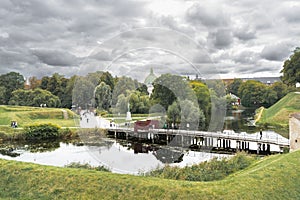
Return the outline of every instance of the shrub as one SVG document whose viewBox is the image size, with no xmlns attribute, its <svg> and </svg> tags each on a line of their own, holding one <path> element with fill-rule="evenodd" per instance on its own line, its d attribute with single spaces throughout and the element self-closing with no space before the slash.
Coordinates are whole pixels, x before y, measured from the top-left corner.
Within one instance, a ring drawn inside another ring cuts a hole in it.
<svg viewBox="0 0 300 200">
<path fill-rule="evenodd" d="M 30 140 L 37 140 L 52 139 L 59 138 L 60 136 L 59 131 L 60 127 L 56 125 L 48 123 L 49 124 L 38 124 L 30 125 L 25 127 L 25 139 Z"/>
<path fill-rule="evenodd" d="M 179 180 L 198 181 L 209 181 L 220 180 L 233 173 L 246 168 L 253 162 L 254 162 L 255 158 L 244 153 L 239 153 L 231 158 L 224 158 L 220 159 L 214 158 L 210 161 L 206 161 L 202 163 L 190 166 L 187 166 L 183 168 L 166 166 L 162 168 L 158 168 L 149 172 L 144 174 L 146 176 L 151 176 L 163 178 Z"/>
<path fill-rule="evenodd" d="M 87 163 L 73 162 L 69 163 L 71 164 L 65 165 L 65 167 L 70 168 L 76 168 L 85 169 L 92 170 L 101 171 L 110 172 L 111 170 L 105 166 L 101 165 L 103 166 L 100 166 L 94 167 Z"/>
</svg>

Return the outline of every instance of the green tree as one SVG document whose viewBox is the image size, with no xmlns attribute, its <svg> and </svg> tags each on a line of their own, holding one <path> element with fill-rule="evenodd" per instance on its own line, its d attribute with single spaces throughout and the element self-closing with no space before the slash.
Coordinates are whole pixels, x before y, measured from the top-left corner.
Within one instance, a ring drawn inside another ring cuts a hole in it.
<svg viewBox="0 0 300 200">
<path fill-rule="evenodd" d="M 94 98 L 94 93 L 95 85 L 91 82 L 85 77 L 78 77 L 75 82 L 72 94 L 72 100 L 73 104 L 82 108 L 87 109 L 89 105 L 91 105 L 93 101 L 92 101 Z"/>
<path fill-rule="evenodd" d="M 97 107 L 102 110 L 108 110 L 110 108 L 111 104 L 112 96 L 111 91 L 111 87 L 104 82 L 101 82 L 95 89 L 94 96 L 95 94 L 95 101 L 96 107 Z"/>
<path fill-rule="evenodd" d="M 150 101 L 149 96 L 144 94 L 137 90 L 135 91 L 131 91 L 130 95 L 129 96 L 130 109 L 132 113 L 143 114 L 145 114 L 149 112 L 150 106 Z"/>
<path fill-rule="evenodd" d="M 136 89 L 134 80 L 128 77 L 127 77 L 124 76 L 119 78 L 117 83 L 114 88 L 112 95 L 112 105 L 116 105 L 116 104 L 118 100 L 119 95 L 124 94 L 126 97 L 126 94 L 127 90 L 131 91 Z"/>
<path fill-rule="evenodd" d="M 120 94 L 118 97 L 117 103 L 115 108 L 115 112 L 118 113 L 125 113 L 127 112 L 128 100 L 124 94 Z"/>
<path fill-rule="evenodd" d="M 203 83 L 199 81 L 192 81 L 191 80 L 190 85 L 193 91 L 196 96 L 200 110 L 202 110 L 204 114 L 206 120 L 205 123 L 205 127 L 207 127 L 210 122 L 211 114 L 211 98 L 209 90 L 207 86 Z M 203 128 L 202 125 L 201 128 Z"/>
<path fill-rule="evenodd" d="M 205 127 L 205 118 L 204 114 L 202 110 L 192 102 L 188 100 L 183 100 L 185 101 L 180 102 L 181 114 L 181 124 L 185 130 L 185 128 L 188 128 L 190 130 L 196 130 L 201 129 L 202 131 Z"/>
<path fill-rule="evenodd" d="M 6 100 L 5 96 L 6 94 L 6 90 L 5 86 L 0 86 L 0 104 L 6 104 Z"/>
<path fill-rule="evenodd" d="M 167 121 L 169 125 L 169 127 L 172 127 L 172 123 L 173 125 L 174 126 L 178 126 L 178 125 L 180 122 L 181 115 L 180 104 L 176 101 L 174 101 L 169 107 L 168 105 L 167 114 Z"/>
<path fill-rule="evenodd" d="M 269 107 L 273 105 L 277 100 L 278 102 L 278 96 L 275 90 L 274 90 L 270 87 L 266 87 L 265 92 L 263 97 L 264 99 L 264 107 Z"/>
<path fill-rule="evenodd" d="M 103 82 L 109 86 L 110 86 L 112 92 L 114 89 L 115 84 L 113 76 L 107 71 L 105 72 L 103 72 L 100 78 L 100 83 Z"/>
<path fill-rule="evenodd" d="M 266 89 L 266 85 L 258 81 L 250 80 L 247 81 L 242 83 L 239 89 L 238 94 L 241 99 L 241 104 L 247 107 L 260 107 L 265 101 L 264 96 L 265 98 Z"/>
<path fill-rule="evenodd" d="M 283 68 L 281 71 L 283 74 L 281 78 L 282 81 L 286 84 L 290 86 L 294 86 L 295 88 L 295 84 L 298 82 L 300 82 L 300 49 L 298 46 L 294 51 L 294 52 L 290 57 L 290 58 L 285 61 L 283 67 Z"/>
<path fill-rule="evenodd" d="M 50 77 L 46 76 L 44 76 L 43 78 L 42 76 L 40 87 L 42 89 L 47 90 L 48 84 Z"/>
<path fill-rule="evenodd" d="M 5 88 L 2 99 L 3 99 L 3 104 L 8 104 L 9 100 L 11 97 L 13 91 L 19 89 L 23 89 L 24 87 L 24 77 L 20 74 L 16 72 L 9 72 L 9 73 L 1 75 L 0 78 L 0 87 L 4 87 Z"/>
<path fill-rule="evenodd" d="M 29 106 L 33 106 L 38 107 L 42 104 L 46 104 L 48 108 L 49 107 L 58 107 L 60 106 L 60 102 L 59 98 L 48 91 L 37 88 L 39 89 L 31 90 L 27 90 L 21 89 L 15 90 L 12 94 L 12 96 L 9 102 L 10 105 Z"/>
<path fill-rule="evenodd" d="M 227 88 L 228 93 L 231 93 L 237 95 L 238 93 L 239 88 L 243 82 L 241 79 L 234 79 L 233 82 L 230 83 Z"/>
<path fill-rule="evenodd" d="M 288 92 L 289 92 L 288 87 L 287 85 L 280 81 L 278 81 L 271 85 L 271 89 L 277 93 L 277 95 L 278 99 L 276 100 L 278 100 L 285 96 Z"/>
<path fill-rule="evenodd" d="M 194 100 L 192 97 L 193 92 L 187 81 L 185 81 L 183 77 L 175 75 L 167 74 L 163 74 L 155 80 L 153 84 L 154 88 L 152 93 L 151 98 L 154 102 L 154 103 L 162 105 L 166 110 L 174 101 L 179 100 L 190 99 L 188 100 L 196 101 L 196 97 Z"/>
</svg>

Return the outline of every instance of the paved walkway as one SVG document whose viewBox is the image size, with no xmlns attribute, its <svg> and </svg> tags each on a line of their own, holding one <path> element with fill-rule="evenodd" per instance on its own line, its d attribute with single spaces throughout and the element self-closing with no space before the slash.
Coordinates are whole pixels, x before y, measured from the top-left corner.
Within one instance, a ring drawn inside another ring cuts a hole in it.
<svg viewBox="0 0 300 200">
<path fill-rule="evenodd" d="M 82 128 L 109 128 L 110 126 L 110 121 L 100 117 L 94 115 L 94 113 L 82 111 L 80 117 L 81 115 L 80 126 Z"/>
</svg>

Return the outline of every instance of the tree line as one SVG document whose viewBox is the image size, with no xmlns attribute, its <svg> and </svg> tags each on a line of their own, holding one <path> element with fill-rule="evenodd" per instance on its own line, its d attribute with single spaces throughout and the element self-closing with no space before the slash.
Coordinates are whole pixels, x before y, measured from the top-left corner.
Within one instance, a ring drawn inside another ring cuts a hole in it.
<svg viewBox="0 0 300 200">
<path fill-rule="evenodd" d="M 59 107 L 70 108 L 75 105 L 78 108 L 87 109 L 91 107 L 97 108 L 99 114 L 104 114 L 109 113 L 117 115 L 124 114 L 128 111 L 128 103 L 132 114 L 160 113 L 166 126 L 176 126 L 180 125 L 193 129 L 199 129 L 203 130 L 207 129 L 211 121 L 211 116 L 219 110 L 230 109 L 233 100 L 225 94 L 232 93 L 240 97 L 242 105 L 246 107 L 258 107 L 263 106 L 268 107 L 272 105 L 288 93 L 296 90 L 295 84 L 300 80 L 300 50 L 297 48 L 288 60 L 284 63 L 282 80 L 271 85 L 266 85 L 258 81 L 251 80 L 244 82 L 240 79 L 235 79 L 226 88 L 221 80 L 190 80 L 186 77 L 169 74 L 163 74 L 157 78 L 153 83 L 153 91 L 150 96 L 145 85 L 127 76 L 114 77 L 108 72 L 99 71 L 82 76 L 74 76 L 67 78 L 55 72 L 52 76 L 45 76 L 40 79 L 32 77 L 28 80 L 30 84 L 25 84 L 25 80 L 23 76 L 16 72 L 10 72 L 0 76 L 0 104 L 27 106 L 36 106 L 47 105 L 47 107 Z"/>
</svg>

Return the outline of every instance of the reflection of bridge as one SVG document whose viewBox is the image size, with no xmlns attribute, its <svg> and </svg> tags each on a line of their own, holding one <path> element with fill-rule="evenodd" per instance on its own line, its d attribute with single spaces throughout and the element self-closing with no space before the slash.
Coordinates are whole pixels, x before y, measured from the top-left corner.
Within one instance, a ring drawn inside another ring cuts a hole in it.
<svg viewBox="0 0 300 200">
<path fill-rule="evenodd" d="M 264 131 L 261 136 L 259 133 L 254 134 L 240 133 L 235 133 L 234 131 L 214 132 L 197 131 L 187 130 L 159 129 L 139 130 L 135 132 L 133 128 L 112 128 L 107 130 L 110 135 L 114 134 L 116 137 L 120 137 L 126 139 L 131 138 L 146 139 L 150 140 L 154 143 L 158 141 L 164 141 L 166 144 L 183 146 L 194 146 L 200 148 L 204 148 L 208 149 L 210 148 L 225 149 L 248 150 L 254 150 L 258 153 L 262 151 L 270 153 L 271 152 L 282 152 L 284 147 L 289 147 L 289 140 L 279 135 L 272 132 L 268 132 Z"/>
</svg>

